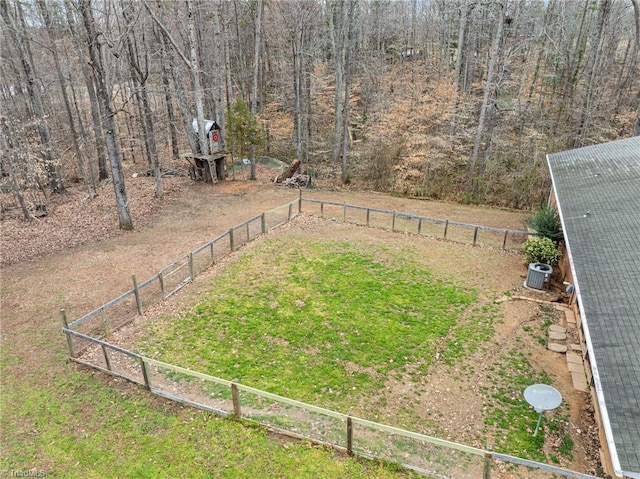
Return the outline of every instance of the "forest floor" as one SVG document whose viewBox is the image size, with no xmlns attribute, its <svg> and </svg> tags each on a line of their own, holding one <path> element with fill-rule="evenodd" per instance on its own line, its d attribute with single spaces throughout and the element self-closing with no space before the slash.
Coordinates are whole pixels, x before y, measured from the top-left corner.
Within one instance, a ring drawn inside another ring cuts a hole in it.
<svg viewBox="0 0 640 479">
<path fill-rule="evenodd" d="M 86 200 L 86 190 L 75 190 L 50 200 L 47 217 L 26 224 L 11 211 L 5 212 L 2 222 L 1 266 L 2 336 L 2 443 L 21 445 L 28 437 L 40 451 L 21 462 L 11 463 L 7 456 L 16 450 L 3 447 L 0 457 L 5 465 L 64 471 L 74 459 L 47 456 L 45 441 L 56 440 L 36 432 L 47 428 L 36 415 L 27 414 L 19 398 L 33 391 L 62 399 L 56 385 L 76 367 L 65 361 L 66 344 L 61 333 L 59 311 L 65 309 L 69 318 L 74 319 L 115 297 L 130 287 L 132 272 L 142 279 L 150 277 L 172 261 L 254 215 L 295 200 L 299 191 L 272 184 L 273 171 L 267 169 L 259 172 L 259 181 L 227 181 L 212 185 L 193 183 L 188 178 L 168 178 L 164 180 L 165 198 L 157 201 L 153 196 L 153 178 L 128 178 L 127 185 L 135 231 L 123 232 L 118 231 L 111 184 L 101 187 L 97 199 Z M 564 467 L 594 473 L 598 466 L 598 452 L 588 395 L 575 391 L 563 356 L 546 350 L 533 339 L 523 342 L 520 332 L 523 326 L 540 319 L 539 304 L 525 301 L 506 301 L 500 305 L 506 321 L 496 327 L 495 346 L 501 351 L 528 348 L 534 353 L 532 361 L 552 378 L 554 387 L 561 391 L 574 445 L 572 457 Z M 394 197 L 374 192 L 320 186 L 303 192 L 306 197 L 347 203 L 516 230 L 522 229 L 527 212 Z M 434 374 L 435 381 L 429 392 L 429 405 L 438 408 L 436 416 L 443 418 L 442 429 L 450 439 L 469 443 L 481 434 L 483 404 L 475 404 L 480 376 L 453 380 L 452 375 Z M 509 269 L 489 274 L 477 275 L 476 279 L 499 294 L 509 291 L 521 295 L 525 268 L 519 255 L 512 254 L 506 261 Z M 452 268 L 452 263 L 446 255 L 433 255 L 432 262 L 441 261 L 440 269 Z M 120 384 L 131 395 L 145 397 L 145 391 Z M 477 263 L 470 267 L 474 271 L 489 269 L 491 264 Z M 113 384 L 113 379 L 91 373 L 105 384 Z M 79 411 L 84 415 L 102 420 L 98 412 Z M 400 384 L 396 384 L 398 396 L 406 393 Z M 477 370 L 480 375 L 487 364 L 480 364 Z M 135 452 L 120 451 L 126 456 Z"/>
</svg>

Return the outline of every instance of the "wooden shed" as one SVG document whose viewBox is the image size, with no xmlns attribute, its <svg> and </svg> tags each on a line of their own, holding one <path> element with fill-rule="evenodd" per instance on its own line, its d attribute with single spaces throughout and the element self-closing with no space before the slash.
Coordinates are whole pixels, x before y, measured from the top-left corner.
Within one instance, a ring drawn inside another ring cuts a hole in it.
<svg viewBox="0 0 640 479">
<path fill-rule="evenodd" d="M 193 179 L 213 183 L 226 178 L 226 153 L 222 147 L 223 142 L 222 139 L 220 126 L 213 120 L 205 120 L 205 133 L 208 139 L 210 155 L 205 155 L 198 153 L 189 153 L 181 154 L 180 157 L 186 159 L 190 164 L 190 174 Z M 193 119 L 193 130 L 198 134 L 198 124 L 197 119 Z"/>
</svg>

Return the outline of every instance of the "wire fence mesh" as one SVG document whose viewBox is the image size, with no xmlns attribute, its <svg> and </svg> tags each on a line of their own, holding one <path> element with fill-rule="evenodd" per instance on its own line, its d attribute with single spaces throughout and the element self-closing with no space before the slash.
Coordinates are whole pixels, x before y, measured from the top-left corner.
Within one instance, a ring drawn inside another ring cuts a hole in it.
<svg viewBox="0 0 640 479">
<path fill-rule="evenodd" d="M 463 241 L 468 243 L 506 249 L 518 249 L 526 233 L 452 222 L 437 219 L 343 204 L 302 199 L 297 200 L 244 222 L 162 269 L 158 274 L 140 284 L 132 277 L 133 289 L 69 324 L 63 310 L 63 321 L 71 358 L 80 363 L 129 380 L 144 386 L 157 395 L 222 415 L 231 415 L 255 422 L 278 432 L 332 446 L 360 456 L 391 461 L 433 478 L 540 478 L 565 477 L 581 479 L 598 479 L 593 476 L 439 439 L 385 425 L 307 404 L 244 385 L 145 357 L 106 342 L 112 332 L 126 324 L 143 311 L 144 306 L 168 297 L 190 282 L 214 263 L 256 237 L 292 219 L 305 204 L 318 215 L 369 226 Z"/>
<path fill-rule="evenodd" d="M 529 232 L 497 228 L 405 213 L 321 200 L 301 198 L 301 205 L 306 213 L 313 214 L 318 216 L 355 224 L 439 238 L 462 243 L 512 250 L 520 250 L 524 241 L 530 234 Z"/>
</svg>

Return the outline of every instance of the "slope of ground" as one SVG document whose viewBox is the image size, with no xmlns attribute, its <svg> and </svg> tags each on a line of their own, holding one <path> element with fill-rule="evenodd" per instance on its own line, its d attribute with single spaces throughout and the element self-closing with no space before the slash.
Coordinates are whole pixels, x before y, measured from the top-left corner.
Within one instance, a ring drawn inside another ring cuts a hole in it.
<svg viewBox="0 0 640 479">
<path fill-rule="evenodd" d="M 51 210 L 49 217 L 32 224 L 3 221 L 2 256 L 2 396 L 1 400 L 2 436 L 1 469 L 53 471 L 65 477 L 103 477 L 105 471 L 115 467 L 119 476 L 155 477 L 159 470 L 166 478 L 182 474 L 191 477 L 253 477 L 266 469 L 271 476 L 285 476 L 301 467 L 290 448 L 275 449 L 268 440 L 259 447 L 253 443 L 256 452 L 246 459 L 235 458 L 226 443 L 246 444 L 247 438 L 243 430 L 224 431 L 211 416 L 170 404 L 122 381 L 93 373 L 66 362 L 66 346 L 60 327 L 59 309 L 66 308 L 70 318 L 78 317 L 129 288 L 132 272 L 140 278 L 150 277 L 165 265 L 249 217 L 295 199 L 299 192 L 264 182 L 229 181 L 216 185 L 194 184 L 183 178 L 167 182 L 167 199 L 160 201 L 153 199 L 153 181 L 147 177 L 128 182 L 130 196 L 136 231 L 125 233 L 115 231 L 115 219 L 110 209 L 96 215 L 90 202 L 82 203 L 83 193 L 77 192 L 70 200 Z M 520 212 L 396 198 L 376 193 L 340 190 L 311 190 L 303 194 L 313 197 L 520 230 L 525 215 Z M 309 471 L 336 468 L 332 477 L 387 477 L 384 471 L 355 472 L 342 464 L 330 466 L 318 459 L 306 466 Z M 456 386 L 436 383 L 428 394 L 435 399 L 455 403 Z M 81 218 L 81 227 L 61 231 L 73 218 Z M 178 462 L 184 465 L 178 470 L 163 470 L 163 465 Z M 109 198 L 112 191 L 105 189 L 100 195 Z M 459 410 L 464 415 L 464 395 Z M 472 431 L 462 437 L 475 437 Z M 263 454 L 273 458 L 264 462 Z"/>
</svg>

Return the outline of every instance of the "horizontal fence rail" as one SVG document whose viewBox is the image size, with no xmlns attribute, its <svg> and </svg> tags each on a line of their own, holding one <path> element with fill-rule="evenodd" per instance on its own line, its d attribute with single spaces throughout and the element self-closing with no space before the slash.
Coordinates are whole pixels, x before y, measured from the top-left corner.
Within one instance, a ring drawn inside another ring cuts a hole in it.
<svg viewBox="0 0 640 479">
<path fill-rule="evenodd" d="M 260 424 L 276 432 L 337 448 L 350 454 L 392 461 L 429 477 L 440 478 L 480 478 L 500 477 L 502 468 L 512 477 L 547 478 L 556 476 L 580 479 L 597 479 L 595 476 L 470 446 L 367 420 L 284 397 L 229 380 L 219 378 L 153 359 L 131 352 L 101 340 L 64 328 L 65 333 L 93 344 L 97 355 L 104 354 L 104 363 L 99 365 L 97 360 L 73 359 L 78 363 L 90 366 L 110 374 L 125 378 L 143 386 L 156 395 L 223 416 L 232 416 Z M 130 360 L 126 362 L 116 356 L 124 356 Z"/>
<path fill-rule="evenodd" d="M 301 197 L 301 212 L 304 205 L 310 206 L 309 210 L 305 209 L 305 212 L 318 215 L 323 218 L 329 217 L 350 223 L 388 229 L 394 232 L 405 232 L 434 237 L 477 245 L 490 246 L 505 249 L 521 249 L 522 242 L 533 233 L 525 231 L 498 228 L 400 212 L 386 210 L 323 200 L 310 199 Z"/>
<path fill-rule="evenodd" d="M 223 416 L 231 416 L 258 423 L 276 432 L 330 446 L 348 453 L 368 458 L 388 460 L 429 477 L 441 479 L 508 477 L 598 479 L 590 475 L 462 444 L 382 424 L 287 398 L 226 379 L 222 379 L 150 358 L 109 343 L 111 333 L 144 313 L 144 306 L 169 297 L 223 257 L 262 234 L 292 219 L 301 211 L 304 202 L 319 206 L 321 216 L 335 216 L 336 212 L 343 220 L 375 227 L 387 227 L 393 231 L 407 231 L 430 236 L 429 225 L 438 225 L 446 239 L 455 227 L 473 230 L 473 244 L 480 244 L 479 232 L 483 231 L 500 235 L 503 249 L 507 249 L 507 237 L 511 247 L 528 232 L 506 230 L 332 202 L 304 199 L 301 194 L 298 200 L 258 215 L 238 225 L 165 267 L 150 279 L 139 284 L 132 274 L 132 289 L 69 324 L 65 310 L 61 310 L 63 326 L 71 359 L 78 363 L 137 383 L 156 395 Z"/>
</svg>

